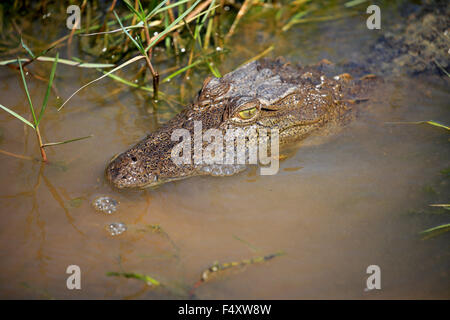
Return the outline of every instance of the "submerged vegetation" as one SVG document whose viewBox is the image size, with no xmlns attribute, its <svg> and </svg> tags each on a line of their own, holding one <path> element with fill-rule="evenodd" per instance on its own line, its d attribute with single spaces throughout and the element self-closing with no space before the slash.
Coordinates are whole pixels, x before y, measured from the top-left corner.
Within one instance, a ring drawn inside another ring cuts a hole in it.
<svg viewBox="0 0 450 320">
<path fill-rule="evenodd" d="M 128 272 L 130 273 L 124 272 L 109 272 L 105 275 L 109 276 L 120 277 L 135 279 L 145 282 L 147 285 L 152 286 L 160 286 L 161 284 L 159 281 L 147 275 L 143 275 L 143 274 Z"/>
<path fill-rule="evenodd" d="M 146 289 L 151 288 L 163 288 L 175 296 L 179 296 L 184 298 L 188 297 L 192 298 L 195 294 L 195 290 L 204 284 L 221 275 L 223 275 L 232 270 L 241 271 L 246 267 L 257 264 L 265 263 L 276 258 L 287 254 L 283 251 L 278 251 L 271 254 L 256 256 L 255 255 L 260 254 L 260 250 L 248 242 L 234 235 L 233 238 L 244 244 L 252 251 L 254 256 L 250 258 L 231 262 L 223 263 L 215 262 L 209 267 L 202 271 L 200 279 L 193 284 L 175 282 L 169 279 L 161 279 L 145 273 L 124 271 L 121 262 L 121 257 L 119 257 L 119 267 L 122 271 L 115 271 L 107 272 L 106 276 L 111 277 L 115 277 L 138 280 L 146 284 Z M 153 233 L 163 237 L 168 244 L 174 249 L 175 254 L 162 257 L 165 259 L 170 258 L 176 258 L 176 263 L 180 263 L 178 254 L 179 248 L 173 241 L 167 232 L 158 224 L 153 224 L 144 226 L 134 225 L 130 226 L 130 233 L 140 232 Z M 145 258 L 157 258 L 154 256 L 145 256 Z"/>
</svg>

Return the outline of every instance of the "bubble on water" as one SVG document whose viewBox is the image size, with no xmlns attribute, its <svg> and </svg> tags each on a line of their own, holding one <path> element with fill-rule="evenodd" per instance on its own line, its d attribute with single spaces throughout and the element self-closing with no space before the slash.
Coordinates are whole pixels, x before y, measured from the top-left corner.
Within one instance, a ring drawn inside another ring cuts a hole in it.
<svg viewBox="0 0 450 320">
<path fill-rule="evenodd" d="M 115 236 L 119 235 L 123 233 L 127 230 L 127 227 L 125 223 L 117 222 L 118 223 L 113 223 L 109 224 L 106 228 L 108 232 L 111 236 Z"/>
<path fill-rule="evenodd" d="M 111 214 L 117 211 L 118 202 L 110 197 L 106 196 L 102 196 L 97 198 L 92 202 L 93 207 L 98 211 L 101 212 L 108 214 Z"/>
</svg>

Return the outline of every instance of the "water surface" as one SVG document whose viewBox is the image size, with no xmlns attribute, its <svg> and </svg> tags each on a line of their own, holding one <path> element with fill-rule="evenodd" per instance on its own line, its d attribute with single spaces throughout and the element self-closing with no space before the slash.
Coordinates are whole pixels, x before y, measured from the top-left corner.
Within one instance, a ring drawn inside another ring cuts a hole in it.
<svg viewBox="0 0 450 320">
<path fill-rule="evenodd" d="M 169 105 L 162 98 L 155 110 L 147 100 L 148 93 L 137 92 L 108 78 L 82 91 L 59 113 L 54 106 L 60 102 L 53 97 L 41 126 L 45 141 L 56 141 L 91 134 L 94 138 L 48 149 L 49 164 L 0 155 L 0 298 L 184 298 L 203 272 L 215 262 L 231 262 L 283 251 L 285 255 L 266 262 L 224 272 L 195 290 L 195 297 L 203 299 L 394 298 L 450 298 L 448 234 L 423 241 L 418 232 L 448 221 L 448 214 L 438 214 L 427 206 L 432 203 L 448 203 L 449 179 L 439 171 L 450 167 L 447 130 L 425 125 L 392 125 L 385 122 L 399 121 L 438 120 L 445 122 L 450 119 L 448 79 L 436 76 L 388 76 L 369 102 L 360 109 L 356 120 L 332 136 L 311 136 L 281 164 L 277 176 L 261 176 L 251 170 L 232 177 L 198 177 L 164 185 L 157 190 L 117 191 L 107 184 L 102 173 L 112 155 L 123 151 L 172 116 L 197 92 L 208 73 L 206 69 L 191 75 L 182 98 L 178 95 L 182 78 L 161 85 L 161 91 L 177 95 L 177 100 Z M 243 22 L 219 68 L 223 75 L 271 45 L 276 46 L 269 56 L 282 56 L 294 63 L 314 63 L 324 58 L 341 63 L 363 58 L 364 49 L 383 32 L 366 30 L 364 12 L 354 11 L 356 15 L 327 22 L 300 24 L 283 33 L 272 18 L 264 15 Z M 0 115 L 0 149 L 32 157 L 39 156 L 35 136 L 17 120 L 2 111 Z M 0 71 L 0 102 L 23 114 L 28 114 L 27 102 L 17 72 L 3 67 Z M 67 97 L 82 85 L 99 75 L 97 71 L 59 65 L 56 86 L 60 97 Z M 167 288 L 152 288 L 137 280 L 105 276 L 109 271 L 146 273 L 165 284 Z M 90 203 L 103 194 L 120 201 L 117 211 L 110 215 L 97 212 Z M 82 290 L 67 290 L 66 267 L 77 264 L 82 269 Z M 381 266 L 382 290 L 365 291 L 368 265 Z M 27 78 L 34 101 L 41 101 L 47 84 Z M 128 230 L 115 238 L 105 228 L 114 222 L 126 223 Z M 50 64 L 36 64 L 30 69 L 45 75 L 49 72 Z M 160 70 L 170 67 L 161 50 L 154 59 L 161 59 Z M 341 2 L 329 8 L 328 14 L 337 14 L 343 10 Z M 163 234 L 148 227 L 157 224 L 163 228 Z M 391 7 L 385 7 L 387 16 L 396 17 Z"/>
</svg>

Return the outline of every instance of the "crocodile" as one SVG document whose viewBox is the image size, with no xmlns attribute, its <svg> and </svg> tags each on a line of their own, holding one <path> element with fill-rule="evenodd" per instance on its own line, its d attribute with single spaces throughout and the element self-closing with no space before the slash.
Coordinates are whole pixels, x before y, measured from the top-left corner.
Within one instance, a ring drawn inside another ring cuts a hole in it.
<svg viewBox="0 0 450 320">
<path fill-rule="evenodd" d="M 313 132 L 327 125 L 342 124 L 348 122 L 354 115 L 353 103 L 364 100 L 359 99 L 364 92 L 368 92 L 371 76 L 360 79 L 354 79 L 348 74 L 333 75 L 330 71 L 332 64 L 328 61 L 322 61 L 316 65 L 308 66 L 292 65 L 281 58 L 276 59 L 263 59 L 251 62 L 219 78 L 209 77 L 205 80 L 201 89 L 193 101 L 159 129 L 151 133 L 131 148 L 111 160 L 105 171 L 106 179 L 119 189 L 153 187 L 167 182 L 200 175 L 211 175 L 220 176 L 231 175 L 244 170 L 246 166 L 241 164 L 215 165 L 198 164 L 194 161 L 186 164 L 174 163 L 172 156 L 172 150 L 180 141 L 171 139 L 175 129 L 185 129 L 194 136 L 195 123 L 201 123 L 202 134 L 210 129 L 226 130 L 236 128 L 248 129 L 252 128 L 259 132 L 263 129 L 278 129 L 280 148 L 303 139 Z M 249 137 L 257 138 L 258 134 Z M 247 141 L 252 138 L 246 137 Z"/>
</svg>

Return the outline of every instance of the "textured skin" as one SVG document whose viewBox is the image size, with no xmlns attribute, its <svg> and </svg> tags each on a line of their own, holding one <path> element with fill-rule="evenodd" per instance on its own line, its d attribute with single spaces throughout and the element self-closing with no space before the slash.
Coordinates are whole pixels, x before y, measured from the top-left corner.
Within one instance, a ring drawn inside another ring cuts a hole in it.
<svg viewBox="0 0 450 320">
<path fill-rule="evenodd" d="M 167 123 L 156 131 L 151 133 L 137 144 L 111 161 L 106 169 L 106 177 L 117 188 L 148 187 L 201 174 L 211 174 L 210 170 L 202 170 L 194 165 L 177 166 L 171 159 L 171 150 L 180 141 L 170 141 L 173 129 L 183 128 L 188 129 L 193 137 L 195 120 L 201 121 L 203 132 L 211 128 L 223 130 L 230 128 L 278 128 L 280 133 L 280 146 L 303 138 L 313 131 L 331 122 L 341 123 L 352 115 L 349 100 L 361 95 L 365 81 L 358 80 L 354 81 L 347 75 L 326 77 L 326 70 L 330 68 L 328 64 L 320 64 L 310 67 L 292 66 L 282 60 L 267 60 L 263 59 L 243 66 L 221 78 L 210 78 L 206 79 L 200 92 L 193 102 Z M 253 119 L 243 120 L 236 115 L 241 111 L 253 107 L 258 109 Z M 239 167 L 226 171 L 220 171 L 217 175 L 228 175 L 241 171 Z"/>
</svg>

